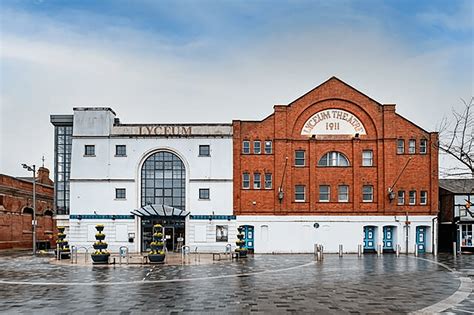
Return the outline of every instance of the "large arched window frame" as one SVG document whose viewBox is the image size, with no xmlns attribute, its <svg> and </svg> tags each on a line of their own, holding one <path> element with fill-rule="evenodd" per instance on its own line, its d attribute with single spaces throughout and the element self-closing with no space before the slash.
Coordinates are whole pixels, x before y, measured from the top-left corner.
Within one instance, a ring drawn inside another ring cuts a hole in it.
<svg viewBox="0 0 474 315">
<path fill-rule="evenodd" d="M 321 167 L 349 167 L 350 165 L 349 161 L 346 156 L 342 153 L 337 151 L 330 151 L 332 152 L 328 152 L 324 155 L 321 158 L 318 162 L 318 166 Z"/>
<path fill-rule="evenodd" d="M 184 164 L 180 158 L 174 153 L 167 151 L 158 151 L 147 158 L 143 164 L 141 171 L 141 207 L 151 204 L 165 205 L 183 210 L 185 210 L 186 173 Z"/>
</svg>

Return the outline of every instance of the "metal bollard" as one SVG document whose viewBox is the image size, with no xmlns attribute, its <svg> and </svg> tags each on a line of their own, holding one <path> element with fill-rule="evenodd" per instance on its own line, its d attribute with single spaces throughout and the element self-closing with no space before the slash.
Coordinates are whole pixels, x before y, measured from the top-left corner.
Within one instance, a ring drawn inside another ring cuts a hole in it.
<svg viewBox="0 0 474 315">
<path fill-rule="evenodd" d="M 418 254 L 418 246 L 416 243 L 415 246 L 414 254 L 417 258 Z"/>
<path fill-rule="evenodd" d="M 339 257 L 342 257 L 343 255 L 343 246 L 341 243 L 339 246 Z"/>
<path fill-rule="evenodd" d="M 382 245 L 379 244 L 377 247 L 377 255 L 379 258 L 382 254 Z"/>
<path fill-rule="evenodd" d="M 322 245 L 320 245 L 320 248 L 321 260 L 325 259 L 324 258 L 324 246 Z"/>
<path fill-rule="evenodd" d="M 396 257 L 399 257 L 400 255 L 400 253 L 401 249 L 399 244 L 397 244 L 396 247 Z"/>
<path fill-rule="evenodd" d="M 362 246 L 360 243 L 358 246 L 358 257 L 361 257 L 362 255 Z"/>
<path fill-rule="evenodd" d="M 455 259 L 457 256 L 457 246 L 456 242 L 453 242 L 453 255 Z"/>
<path fill-rule="evenodd" d="M 437 245 L 435 242 L 433 245 L 433 255 L 436 257 L 438 253 L 437 252 Z"/>
</svg>

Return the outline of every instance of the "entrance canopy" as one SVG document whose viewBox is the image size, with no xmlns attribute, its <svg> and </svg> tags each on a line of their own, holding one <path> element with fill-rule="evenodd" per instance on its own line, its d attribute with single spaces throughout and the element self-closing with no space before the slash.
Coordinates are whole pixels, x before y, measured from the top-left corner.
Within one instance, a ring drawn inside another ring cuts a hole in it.
<svg viewBox="0 0 474 315">
<path fill-rule="evenodd" d="M 139 209 L 131 211 L 132 215 L 138 216 L 142 218 L 151 217 L 180 217 L 184 219 L 191 212 L 186 211 L 166 205 L 162 204 L 151 204 L 143 207 Z"/>
</svg>

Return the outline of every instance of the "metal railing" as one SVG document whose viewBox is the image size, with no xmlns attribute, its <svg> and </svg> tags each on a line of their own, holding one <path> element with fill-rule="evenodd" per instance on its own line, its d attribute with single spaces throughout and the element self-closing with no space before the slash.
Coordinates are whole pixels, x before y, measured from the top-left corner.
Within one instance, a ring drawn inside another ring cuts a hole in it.
<svg viewBox="0 0 474 315">
<path fill-rule="evenodd" d="M 126 263 L 128 266 L 129 262 L 129 248 L 126 246 L 123 246 L 119 247 L 119 263 L 121 266 L 122 262 L 122 258 L 126 258 Z"/>
<path fill-rule="evenodd" d="M 181 246 L 181 262 L 183 265 L 187 256 L 189 261 L 190 250 L 190 247 L 186 245 L 182 245 L 184 246 Z"/>
</svg>

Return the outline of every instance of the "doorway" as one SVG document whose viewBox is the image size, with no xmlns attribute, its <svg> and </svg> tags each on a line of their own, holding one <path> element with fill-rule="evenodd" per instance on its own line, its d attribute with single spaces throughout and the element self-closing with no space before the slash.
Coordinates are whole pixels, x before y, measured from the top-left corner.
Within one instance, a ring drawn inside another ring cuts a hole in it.
<svg viewBox="0 0 474 315">
<path fill-rule="evenodd" d="M 376 227 L 374 226 L 365 226 L 364 229 L 364 253 L 375 253 L 376 251 L 376 247 L 375 234 Z"/>
<path fill-rule="evenodd" d="M 153 227 L 155 224 L 159 224 L 163 226 L 164 230 L 164 240 L 166 249 L 171 252 L 180 250 L 180 246 L 184 245 L 185 231 L 185 222 L 184 217 L 173 218 L 167 217 L 150 217 L 146 219 L 142 219 L 141 227 L 142 235 L 142 244 L 141 251 L 147 251 L 151 250 L 150 244 L 153 240 Z"/>
<path fill-rule="evenodd" d="M 426 229 L 428 229 L 424 226 L 420 226 L 416 227 L 416 243 L 417 249 L 419 254 L 422 254 L 426 252 Z"/>
<path fill-rule="evenodd" d="M 389 252 L 394 252 L 394 227 L 392 226 L 384 226 L 383 229 L 383 250 L 384 254 L 386 252 L 391 253 Z"/>
</svg>

